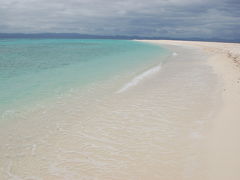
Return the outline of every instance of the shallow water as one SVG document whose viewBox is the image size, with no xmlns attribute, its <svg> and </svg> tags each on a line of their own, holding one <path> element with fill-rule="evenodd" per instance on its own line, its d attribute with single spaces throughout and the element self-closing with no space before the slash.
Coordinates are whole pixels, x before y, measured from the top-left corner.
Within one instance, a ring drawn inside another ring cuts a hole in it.
<svg viewBox="0 0 240 180">
<path fill-rule="evenodd" d="M 62 96 L 60 95 L 70 93 L 70 91 L 82 90 L 85 86 L 107 80 L 120 75 L 125 72 L 132 70 L 141 65 L 154 63 L 154 57 L 166 54 L 166 50 L 158 46 L 131 41 L 115 40 L 93 40 L 61 39 L 7 39 L 0 41 L 0 113 L 4 110 L 12 111 L 19 107 L 33 103 L 33 105 L 45 99 Z"/>
<path fill-rule="evenodd" d="M 94 179 L 111 180 L 149 179 L 168 180 L 204 179 L 206 175 L 205 136 L 215 111 L 214 107 L 217 102 L 216 79 L 211 70 L 204 62 L 205 57 L 198 50 L 185 48 L 171 47 L 175 54 L 167 59 L 155 73 L 148 73 L 155 65 L 145 69 L 140 68 L 139 71 L 116 80 L 111 80 L 90 86 L 86 92 L 73 92 L 67 96 L 63 96 L 56 101 L 37 108 L 27 113 L 22 113 L 15 117 L 13 123 L 6 124 L 0 133 L 0 179 L 37 180 L 90 180 Z M 134 85 L 128 86 L 136 79 Z"/>
</svg>

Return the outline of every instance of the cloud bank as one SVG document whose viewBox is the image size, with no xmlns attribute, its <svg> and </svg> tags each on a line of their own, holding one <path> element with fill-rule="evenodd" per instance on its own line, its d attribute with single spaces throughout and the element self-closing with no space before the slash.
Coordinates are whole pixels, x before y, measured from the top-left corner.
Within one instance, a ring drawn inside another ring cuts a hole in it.
<svg viewBox="0 0 240 180">
<path fill-rule="evenodd" d="M 130 35 L 147 36 L 151 37 L 156 36 L 178 38 L 204 37 L 209 38 L 221 38 L 232 39 L 240 37 L 240 0 L 147 0 L 66 0 L 0 0 L 0 32 L 5 33 L 35 33 L 48 32 L 77 33 L 103 35 Z"/>
</svg>

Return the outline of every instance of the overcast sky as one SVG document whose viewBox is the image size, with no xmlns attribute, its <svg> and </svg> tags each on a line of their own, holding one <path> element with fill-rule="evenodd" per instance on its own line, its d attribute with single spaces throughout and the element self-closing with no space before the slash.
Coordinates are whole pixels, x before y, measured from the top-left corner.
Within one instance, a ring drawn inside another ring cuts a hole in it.
<svg viewBox="0 0 240 180">
<path fill-rule="evenodd" d="M 240 37 L 240 0 L 0 0 L 0 32 L 17 33 L 15 32 L 28 33 L 54 32 L 94 34 L 101 35 L 128 35 L 151 36 L 160 36 L 176 38 L 202 37 L 213 38 L 222 38 L 232 39 Z"/>
</svg>

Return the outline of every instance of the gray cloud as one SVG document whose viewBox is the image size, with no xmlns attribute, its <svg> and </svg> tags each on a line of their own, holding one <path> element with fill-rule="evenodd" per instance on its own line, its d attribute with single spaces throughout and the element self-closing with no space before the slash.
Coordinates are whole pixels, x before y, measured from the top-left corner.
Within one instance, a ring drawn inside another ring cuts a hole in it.
<svg viewBox="0 0 240 180">
<path fill-rule="evenodd" d="M 214 38 L 223 37 L 229 39 L 233 39 L 240 36 L 240 0 L 234 0 L 207 0 L 119 0 L 32 0 L 0 0 L 0 32 L 19 32 L 28 33 L 51 32 L 70 32 L 105 35 L 131 35 L 154 36 L 183 37 L 201 37 Z"/>
</svg>

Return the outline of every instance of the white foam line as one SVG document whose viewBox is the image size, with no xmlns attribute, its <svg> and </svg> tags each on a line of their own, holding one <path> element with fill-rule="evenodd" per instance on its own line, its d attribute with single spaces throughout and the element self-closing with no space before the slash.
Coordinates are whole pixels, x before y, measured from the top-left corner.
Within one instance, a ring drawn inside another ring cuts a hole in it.
<svg viewBox="0 0 240 180">
<path fill-rule="evenodd" d="M 122 87 L 121 89 L 116 92 L 117 93 L 121 93 L 132 87 L 137 85 L 140 81 L 149 76 L 159 71 L 160 71 L 161 67 L 161 65 L 157 65 L 159 66 L 156 66 L 150 69 L 135 77 L 129 82 Z"/>
<path fill-rule="evenodd" d="M 173 55 L 171 56 L 175 56 L 179 55 L 175 52 L 171 54 Z"/>
</svg>

